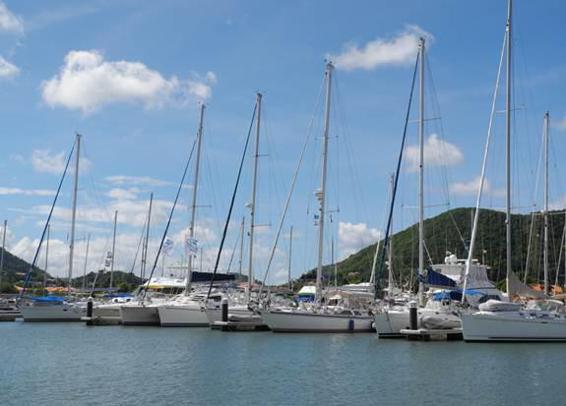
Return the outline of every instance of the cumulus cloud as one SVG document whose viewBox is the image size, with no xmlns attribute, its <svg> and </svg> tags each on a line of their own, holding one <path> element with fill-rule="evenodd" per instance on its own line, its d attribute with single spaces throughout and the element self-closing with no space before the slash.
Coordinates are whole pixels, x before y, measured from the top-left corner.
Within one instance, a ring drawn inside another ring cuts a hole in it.
<svg viewBox="0 0 566 406">
<path fill-rule="evenodd" d="M 0 187 L 0 195 L 13 195 L 36 196 L 52 196 L 56 193 L 52 190 L 40 189 L 26 189 L 16 188 Z"/>
<path fill-rule="evenodd" d="M 370 70 L 385 66 L 402 66 L 414 62 L 417 54 L 419 38 L 424 37 L 431 40 L 433 36 L 414 24 L 406 27 L 404 31 L 392 38 L 378 38 L 365 44 L 361 47 L 353 43 L 346 44 L 342 52 L 336 55 L 329 55 L 328 58 L 333 61 L 338 69 L 348 70 L 348 71 L 357 69 Z"/>
<path fill-rule="evenodd" d="M 359 223 L 355 224 L 348 222 L 339 222 L 339 231 L 338 235 L 339 239 L 339 244 L 340 256 L 344 258 L 371 244 L 376 242 L 380 238 L 381 234 L 377 229 L 368 227 L 367 223 Z"/>
<path fill-rule="evenodd" d="M 35 150 L 32 152 L 31 161 L 32 165 L 35 171 L 42 173 L 61 175 L 64 170 L 66 162 L 66 156 L 65 152 L 53 153 L 49 150 Z M 79 167 L 79 173 L 87 172 L 91 166 L 91 162 L 87 158 L 81 157 Z M 70 171 L 73 172 L 74 166 L 70 167 Z"/>
<path fill-rule="evenodd" d="M 137 198 L 139 191 L 140 193 L 139 189 L 135 188 L 124 189 L 122 188 L 113 188 L 106 193 L 108 197 L 118 200 L 134 200 Z"/>
<path fill-rule="evenodd" d="M 43 99 L 50 107 L 63 107 L 73 110 L 79 110 L 85 113 L 92 113 L 106 104 L 119 103 L 129 103 L 140 104 L 148 108 L 160 107 L 168 103 L 181 104 L 196 100 L 204 101 L 211 97 L 211 87 L 216 81 L 216 76 L 211 71 L 204 77 L 194 74 L 192 78 L 183 81 L 174 76 L 168 79 L 164 77 L 158 72 L 149 68 L 141 62 L 119 61 L 106 61 L 101 52 L 95 50 L 85 51 L 75 51 L 68 52 L 58 74 L 42 84 L 42 93 Z"/>
<path fill-rule="evenodd" d="M 151 187 L 169 186 L 174 185 L 174 183 L 169 181 L 165 181 L 147 176 L 139 176 L 117 175 L 109 176 L 105 178 L 106 181 L 114 185 L 118 185 L 122 186 L 124 185 L 139 186 L 153 186 Z"/>
<path fill-rule="evenodd" d="M 424 148 L 424 163 L 426 167 L 445 166 L 454 166 L 463 163 L 464 159 L 464 155 L 459 147 L 442 139 L 436 134 L 432 133 L 425 141 Z M 419 145 L 411 145 L 406 148 L 405 154 L 408 165 L 408 169 L 411 173 L 417 171 L 419 167 Z"/>
<path fill-rule="evenodd" d="M 0 77 L 3 78 L 9 78 L 15 76 L 19 74 L 20 70 L 17 66 L 3 58 L 4 57 L 0 56 Z"/>
<path fill-rule="evenodd" d="M 480 176 L 478 176 L 470 181 L 455 182 L 450 185 L 450 191 L 457 195 L 477 195 L 480 183 Z M 498 189 L 494 188 L 489 180 L 485 178 L 483 188 L 483 194 L 490 194 L 495 196 L 500 197 L 505 195 L 505 189 Z"/>
<path fill-rule="evenodd" d="M 4 2 L 0 1 L 0 31 L 18 34 L 23 34 L 24 30 L 24 24 L 22 19 L 11 12 L 7 7 Z"/>
</svg>

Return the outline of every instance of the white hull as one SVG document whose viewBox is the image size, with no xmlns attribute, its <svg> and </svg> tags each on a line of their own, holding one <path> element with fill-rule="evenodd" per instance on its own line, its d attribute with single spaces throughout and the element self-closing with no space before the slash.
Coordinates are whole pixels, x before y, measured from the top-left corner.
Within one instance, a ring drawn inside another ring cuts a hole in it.
<svg viewBox="0 0 566 406">
<path fill-rule="evenodd" d="M 374 320 L 375 324 L 374 325 L 377 332 L 380 337 L 405 337 L 401 334 L 401 330 L 410 329 L 410 321 L 408 309 L 386 309 L 376 314 Z M 420 328 L 424 327 L 422 324 L 422 318 L 428 316 L 442 316 L 447 318 L 454 322 L 458 321 L 459 317 L 450 313 L 446 313 L 431 309 L 422 308 L 418 310 L 417 323 L 417 327 Z"/>
<path fill-rule="evenodd" d="M 233 307 L 229 307 L 228 312 L 228 319 L 234 322 L 241 321 L 247 323 L 252 323 L 256 325 L 264 325 L 263 319 L 262 315 L 253 312 L 246 307 L 242 306 L 235 306 Z M 206 309 L 205 312 L 208 322 L 212 325 L 216 322 L 222 321 L 222 309 Z"/>
<path fill-rule="evenodd" d="M 101 304 L 103 305 L 94 306 L 93 310 L 93 314 L 91 318 L 83 317 L 83 320 L 87 322 L 87 325 L 118 325 L 122 323 L 121 317 L 121 313 L 120 304 Z"/>
<path fill-rule="evenodd" d="M 83 307 L 75 306 L 67 304 L 53 304 L 46 306 L 36 306 L 32 305 L 28 306 L 22 306 L 20 309 L 22 316 L 25 322 L 47 322 L 70 321 L 81 321 L 81 317 L 86 315 L 86 309 Z"/>
<path fill-rule="evenodd" d="M 204 327 L 209 326 L 209 321 L 205 312 L 201 308 L 199 304 L 195 303 L 196 304 L 176 305 L 163 305 L 158 307 L 159 318 L 161 327 Z"/>
<path fill-rule="evenodd" d="M 474 314 L 462 315 L 463 336 L 465 341 L 478 341 L 482 342 L 491 341 L 529 341 L 533 342 L 558 341 L 566 341 L 566 319 L 562 318 L 529 318 L 516 312 L 480 312 Z"/>
<path fill-rule="evenodd" d="M 132 305 L 125 305 L 120 308 L 121 319 L 123 325 L 152 326 L 159 326 L 160 324 L 158 309 L 156 306 Z"/>
<path fill-rule="evenodd" d="M 373 331 L 372 323 L 373 319 L 370 317 L 336 314 L 320 314 L 309 312 L 302 312 L 276 310 L 262 312 L 263 320 L 274 332 L 302 332 L 306 333 L 329 332 L 334 332 L 338 333 L 347 332 L 366 332 Z"/>
</svg>

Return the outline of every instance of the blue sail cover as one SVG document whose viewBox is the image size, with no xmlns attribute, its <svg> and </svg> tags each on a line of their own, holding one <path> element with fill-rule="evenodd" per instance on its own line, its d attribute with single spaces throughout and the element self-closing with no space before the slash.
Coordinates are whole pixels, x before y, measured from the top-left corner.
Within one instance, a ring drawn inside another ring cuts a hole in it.
<svg viewBox="0 0 566 406">
<path fill-rule="evenodd" d="M 61 303 L 65 301 L 65 297 L 53 296 L 41 296 L 39 297 L 31 297 L 31 300 L 35 302 L 46 303 Z"/>
<path fill-rule="evenodd" d="M 445 287 L 456 287 L 457 285 L 455 281 L 440 273 L 435 271 L 428 267 L 425 271 L 424 275 L 419 275 L 419 281 L 427 285 Z"/>
</svg>

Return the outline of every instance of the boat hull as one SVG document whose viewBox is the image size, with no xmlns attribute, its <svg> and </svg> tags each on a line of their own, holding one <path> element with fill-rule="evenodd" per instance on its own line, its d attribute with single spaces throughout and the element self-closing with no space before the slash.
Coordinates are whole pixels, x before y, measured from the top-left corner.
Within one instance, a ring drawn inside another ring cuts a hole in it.
<svg viewBox="0 0 566 406">
<path fill-rule="evenodd" d="M 347 315 L 321 314 L 305 312 L 267 311 L 262 313 L 264 323 L 268 325 L 272 331 L 276 332 L 303 333 L 336 333 L 359 332 L 367 332 L 374 331 L 372 325 L 373 320 L 372 317 L 357 316 Z"/>
<path fill-rule="evenodd" d="M 408 309 L 387 309 L 380 312 L 375 315 L 374 323 L 376 331 L 381 338 L 390 338 L 405 337 L 405 335 L 401 334 L 401 330 L 410 329 L 410 319 Z M 443 324 L 450 324 L 450 328 L 459 328 L 461 324 L 459 317 L 449 312 L 444 312 L 433 309 L 422 308 L 418 310 L 417 328 L 428 327 L 423 325 L 423 318 L 432 318 L 436 317 L 442 320 Z"/>
<path fill-rule="evenodd" d="M 81 317 L 85 316 L 86 312 L 86 308 L 75 306 L 71 306 L 67 304 L 53 304 L 55 305 L 43 306 L 22 306 L 20 309 L 24 322 L 70 322 L 81 321 Z"/>
<path fill-rule="evenodd" d="M 122 324 L 128 326 L 159 326 L 160 324 L 158 310 L 159 309 L 155 306 L 130 305 L 132 306 L 121 306 L 120 311 Z"/>
<path fill-rule="evenodd" d="M 468 342 L 543 342 L 566 341 L 566 318 L 554 319 L 526 318 L 512 313 L 502 312 L 501 314 L 493 313 L 479 313 L 467 315 L 462 315 L 463 339 Z"/>
<path fill-rule="evenodd" d="M 205 312 L 197 305 L 162 305 L 158 309 L 160 324 L 163 327 L 209 327 L 209 321 Z"/>
</svg>

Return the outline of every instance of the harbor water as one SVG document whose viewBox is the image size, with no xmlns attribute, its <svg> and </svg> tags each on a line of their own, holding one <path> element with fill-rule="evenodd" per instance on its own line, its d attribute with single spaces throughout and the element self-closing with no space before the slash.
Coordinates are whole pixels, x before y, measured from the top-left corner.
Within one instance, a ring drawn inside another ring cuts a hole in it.
<svg viewBox="0 0 566 406">
<path fill-rule="evenodd" d="M 459 342 L 409 342 L 402 340 L 379 340 L 375 334 L 320 334 L 316 335 L 260 333 L 225 333 L 204 328 L 87 327 L 80 323 L 32 323 L 14 322 L 0 324 L 0 405 L 313 405 L 368 404 L 391 405 L 437 405 L 450 404 L 503 405 L 564 403 L 563 378 L 566 373 L 566 352 L 563 344 L 475 344 Z"/>
</svg>

